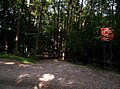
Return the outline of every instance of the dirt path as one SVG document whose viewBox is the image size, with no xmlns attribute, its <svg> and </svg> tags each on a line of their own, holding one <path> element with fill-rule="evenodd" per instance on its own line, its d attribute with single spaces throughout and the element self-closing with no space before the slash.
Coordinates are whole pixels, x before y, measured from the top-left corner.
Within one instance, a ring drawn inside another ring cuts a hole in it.
<svg viewBox="0 0 120 89">
<path fill-rule="evenodd" d="M 29 65 L 23 64 L 20 63 L 16 61 L 12 61 L 0 59 L 0 89 L 120 89 L 120 74 L 117 74 L 108 72 L 98 71 L 94 69 L 89 68 L 82 66 L 75 65 L 65 62 L 54 60 L 41 61 L 41 62 Z"/>
</svg>

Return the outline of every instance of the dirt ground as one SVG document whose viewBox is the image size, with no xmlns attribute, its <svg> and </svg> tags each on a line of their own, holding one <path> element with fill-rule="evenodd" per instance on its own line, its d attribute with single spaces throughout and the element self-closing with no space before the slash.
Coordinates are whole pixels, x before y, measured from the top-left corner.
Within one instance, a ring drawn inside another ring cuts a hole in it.
<svg viewBox="0 0 120 89">
<path fill-rule="evenodd" d="M 40 62 L 33 64 L 23 64 L 17 61 L 10 60 L 4 59 L 0 59 L 0 89 L 120 89 L 120 74 L 115 74 L 115 73 L 99 71 L 94 69 L 85 67 L 86 66 L 75 65 L 67 62 L 55 60 L 44 60 Z"/>
</svg>

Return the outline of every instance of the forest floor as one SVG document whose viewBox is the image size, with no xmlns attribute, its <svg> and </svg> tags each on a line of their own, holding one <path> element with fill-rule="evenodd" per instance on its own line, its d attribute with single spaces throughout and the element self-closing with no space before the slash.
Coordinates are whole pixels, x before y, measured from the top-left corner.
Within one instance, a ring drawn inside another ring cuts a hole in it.
<svg viewBox="0 0 120 89">
<path fill-rule="evenodd" d="M 32 64 L 24 64 L 20 62 L 12 60 L 2 59 L 0 59 L 0 89 L 120 89 L 120 74 L 115 74 L 117 73 L 103 71 L 94 69 L 79 65 L 72 64 L 67 62 L 55 60 L 43 60 L 39 62 Z"/>
</svg>

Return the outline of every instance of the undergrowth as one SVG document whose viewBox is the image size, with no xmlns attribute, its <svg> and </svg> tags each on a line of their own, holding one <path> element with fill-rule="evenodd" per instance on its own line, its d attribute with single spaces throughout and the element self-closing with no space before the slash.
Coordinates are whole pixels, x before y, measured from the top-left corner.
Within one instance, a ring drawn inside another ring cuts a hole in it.
<svg viewBox="0 0 120 89">
<path fill-rule="evenodd" d="M 0 54 L 0 58 L 4 59 L 15 60 L 16 60 L 23 63 L 29 64 L 36 63 L 34 62 L 36 61 L 31 58 L 26 58 L 14 55 L 14 54 L 1 53 Z"/>
</svg>

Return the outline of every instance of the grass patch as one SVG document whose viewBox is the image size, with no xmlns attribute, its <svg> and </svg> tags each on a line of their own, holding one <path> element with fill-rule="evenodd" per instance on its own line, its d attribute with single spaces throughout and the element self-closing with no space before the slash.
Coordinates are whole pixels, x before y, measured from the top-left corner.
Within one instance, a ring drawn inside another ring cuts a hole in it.
<svg viewBox="0 0 120 89">
<path fill-rule="evenodd" d="M 26 58 L 18 56 L 11 54 L 4 53 L 0 53 L 0 58 L 13 60 L 17 60 L 18 61 L 26 64 L 30 64 L 35 63 L 35 62 L 36 61 L 31 58 Z"/>
</svg>

